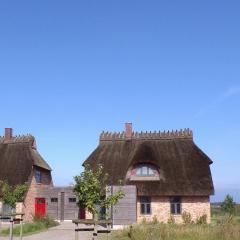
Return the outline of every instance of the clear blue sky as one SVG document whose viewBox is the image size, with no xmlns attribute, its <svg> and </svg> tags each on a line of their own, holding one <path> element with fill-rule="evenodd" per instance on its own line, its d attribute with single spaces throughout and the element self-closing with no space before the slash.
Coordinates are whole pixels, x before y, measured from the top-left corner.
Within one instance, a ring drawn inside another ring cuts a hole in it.
<svg viewBox="0 0 240 240">
<path fill-rule="evenodd" d="M 240 1 L 203 0 L 199 1 L 185 0 L 166 1 L 136 0 L 106 1 L 102 0 L 70 1 L 53 0 L 29 1 L 14 1 L 2 0 L 0 4 L 0 92 L 1 110 L 0 125 L 3 134 L 4 127 L 13 127 L 15 134 L 31 133 L 36 137 L 39 151 L 52 167 L 55 185 L 67 185 L 74 180 L 71 178 L 82 170 L 82 163 L 98 144 L 98 138 L 101 130 L 122 131 L 124 122 L 131 121 L 136 131 L 177 129 L 187 127 L 194 131 L 194 140 L 214 162 L 211 168 L 217 195 L 212 200 L 221 200 L 228 191 L 240 202 L 240 110 Z"/>
</svg>

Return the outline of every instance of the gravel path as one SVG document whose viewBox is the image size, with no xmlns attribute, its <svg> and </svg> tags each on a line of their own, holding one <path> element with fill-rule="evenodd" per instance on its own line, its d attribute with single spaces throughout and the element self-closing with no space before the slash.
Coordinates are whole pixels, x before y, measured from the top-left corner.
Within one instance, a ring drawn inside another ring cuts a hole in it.
<svg viewBox="0 0 240 240">
<path fill-rule="evenodd" d="M 47 231 L 32 235 L 24 237 L 23 236 L 23 240 L 74 240 L 75 238 L 75 233 L 74 229 L 75 225 L 73 223 L 69 222 L 61 222 L 59 226 L 51 228 Z M 80 233 L 79 234 L 79 240 L 91 240 L 91 236 L 92 236 L 91 232 L 82 232 Z M 1 235 L 0 239 L 3 240 L 9 240 L 9 238 L 7 237 L 2 237 Z M 19 238 L 18 237 L 14 237 L 14 240 L 19 240 Z"/>
</svg>

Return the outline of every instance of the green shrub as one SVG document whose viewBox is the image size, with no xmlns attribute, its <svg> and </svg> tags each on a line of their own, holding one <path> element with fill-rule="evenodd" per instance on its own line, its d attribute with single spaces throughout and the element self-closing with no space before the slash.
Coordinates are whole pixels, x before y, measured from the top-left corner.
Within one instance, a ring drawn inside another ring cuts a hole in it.
<svg viewBox="0 0 240 240">
<path fill-rule="evenodd" d="M 207 224 L 207 215 L 205 214 L 197 218 L 196 223 L 197 224 L 202 225 L 203 224 Z"/>
<path fill-rule="evenodd" d="M 168 219 L 167 223 L 171 225 L 171 224 L 175 224 L 175 219 L 173 215 L 170 215 L 169 219 Z"/>
<path fill-rule="evenodd" d="M 146 224 L 147 222 L 146 218 L 144 218 L 146 217 L 142 218 L 141 223 L 142 224 Z"/>
<path fill-rule="evenodd" d="M 192 224 L 193 223 L 192 218 L 190 213 L 184 212 L 182 214 L 182 219 L 184 224 Z"/>
<path fill-rule="evenodd" d="M 38 224 L 42 224 L 48 228 L 53 227 L 58 225 L 60 224 L 56 221 L 47 216 L 43 217 L 39 216 L 34 216 L 33 221 L 33 222 Z"/>
<path fill-rule="evenodd" d="M 159 222 L 156 215 L 154 215 L 151 222 L 153 224 L 158 224 Z"/>
</svg>

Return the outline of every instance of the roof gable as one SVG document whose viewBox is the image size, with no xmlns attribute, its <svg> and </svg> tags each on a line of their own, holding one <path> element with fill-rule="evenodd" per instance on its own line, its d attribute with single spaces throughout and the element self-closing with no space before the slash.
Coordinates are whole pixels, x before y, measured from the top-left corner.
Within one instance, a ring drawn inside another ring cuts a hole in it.
<svg viewBox="0 0 240 240">
<path fill-rule="evenodd" d="M 51 168 L 41 156 L 36 149 L 36 145 L 34 137 L 30 135 L 19 136 L 11 137 L 11 139 L 7 139 L 4 137 L 0 137 L 0 180 L 8 180 L 9 183 L 13 185 L 20 184 L 27 182 L 31 173 L 33 166 L 37 166 L 47 170 L 51 171 Z"/>
</svg>

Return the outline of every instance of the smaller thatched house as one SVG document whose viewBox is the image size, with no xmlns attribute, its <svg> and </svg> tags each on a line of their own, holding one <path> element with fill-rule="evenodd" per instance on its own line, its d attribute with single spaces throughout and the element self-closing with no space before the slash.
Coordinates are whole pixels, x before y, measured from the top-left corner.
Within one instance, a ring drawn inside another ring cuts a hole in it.
<svg viewBox="0 0 240 240">
<path fill-rule="evenodd" d="M 28 190 L 25 199 L 24 203 L 22 205 L 22 209 L 18 209 L 18 211 L 25 212 L 25 220 L 30 220 L 36 214 L 45 216 L 46 210 L 46 204 L 45 200 L 40 193 L 45 189 L 52 187 L 51 168 L 38 152 L 36 146 L 35 138 L 31 135 L 13 136 L 11 128 L 5 128 L 5 136 L 0 137 L 0 180 L 6 180 L 12 185 L 28 183 Z M 4 211 L 4 207 L 1 202 L 1 207 L 0 211 Z"/>
<path fill-rule="evenodd" d="M 176 222 L 181 222 L 183 212 L 190 213 L 194 221 L 202 215 L 207 215 L 207 221 L 210 222 L 210 207 L 209 196 L 214 193 L 214 189 L 211 175 L 210 166 L 212 162 L 206 154 L 194 144 L 192 131 L 188 129 L 178 131 L 166 132 L 154 132 L 138 133 L 132 131 L 132 125 L 127 122 L 125 132 L 119 133 L 103 132 L 100 136 L 100 141 L 97 147 L 84 163 L 90 165 L 91 169 L 96 169 L 98 164 L 103 165 L 105 173 L 109 176 L 108 181 L 108 185 L 112 186 L 111 192 L 117 191 L 120 179 L 124 186 L 125 196 L 116 207 L 112 211 L 114 224 L 127 224 L 140 221 L 144 218 L 151 221 L 155 215 L 160 222 L 167 222 L 170 218 L 174 218 Z"/>
<path fill-rule="evenodd" d="M 54 187 L 51 174 L 51 169 L 47 162 L 45 161 L 37 151 L 35 138 L 31 135 L 13 136 L 11 128 L 5 128 L 5 136 L 0 137 L 0 181 L 7 180 L 11 186 L 27 183 L 28 187 L 24 202 L 21 204 L 17 204 L 17 212 L 25 212 L 24 220 L 31 220 L 35 215 L 48 216 L 55 219 L 62 220 L 69 220 L 77 218 L 79 216 L 83 218 L 87 217 L 83 211 L 79 209 L 76 203 L 76 198 L 72 187 Z M 5 205 L 0 202 L 0 213 L 8 213 L 10 209 L 7 205 Z"/>
</svg>

